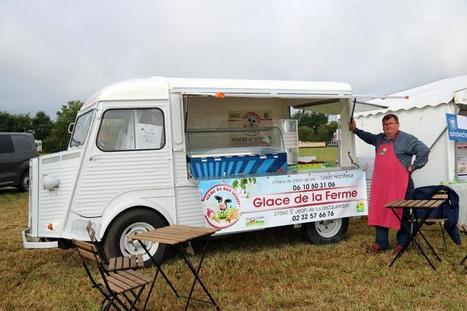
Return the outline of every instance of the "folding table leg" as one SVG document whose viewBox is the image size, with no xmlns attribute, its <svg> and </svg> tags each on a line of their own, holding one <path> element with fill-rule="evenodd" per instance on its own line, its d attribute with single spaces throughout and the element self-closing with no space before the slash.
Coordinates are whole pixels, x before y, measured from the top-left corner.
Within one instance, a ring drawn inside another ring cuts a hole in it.
<svg viewBox="0 0 467 311">
<path fill-rule="evenodd" d="M 161 274 L 167 282 L 172 290 L 175 294 L 177 298 L 180 296 L 168 278 L 165 274 L 162 269 L 162 264 L 164 261 L 167 253 L 167 249 L 165 249 L 160 263 L 159 265 L 151 255 L 145 245 L 139 240 L 138 240 L 140 244 L 148 255 L 153 263 L 155 267 L 156 272 L 150 287 L 149 292 L 144 305 L 143 310 L 145 310 L 151 294 L 156 281 L 159 273 L 160 272 Z"/>
<path fill-rule="evenodd" d="M 439 261 L 441 262 L 442 261 L 441 259 L 436 252 L 432 246 L 422 232 L 420 230 L 419 234 L 423 239 L 430 249 L 432 253 L 438 260 Z"/>
<path fill-rule="evenodd" d="M 399 216 L 393 208 L 391 208 L 394 214 L 398 219 L 403 227 L 410 232 L 410 237 L 405 247 L 402 248 L 400 252 L 398 252 L 391 262 L 389 266 L 390 268 L 394 264 L 397 259 L 400 258 L 407 248 L 410 243 L 414 243 L 421 253 L 426 260 L 432 268 L 432 269 L 436 271 L 436 269 L 431 261 L 423 250 L 419 243 L 417 242 L 416 237 L 419 232 L 428 244 L 429 244 L 425 237 L 421 234 L 420 229 L 424 223 L 426 219 L 425 217 L 421 222 L 414 218 L 414 214 L 410 210 L 411 222 L 411 227 L 409 228 L 407 227 Z M 417 224 L 416 228 L 414 225 L 415 221 Z M 431 245 L 429 245 L 433 252 Z M 435 253 L 438 258 L 437 254 Z"/>
<path fill-rule="evenodd" d="M 392 267 L 395 262 L 406 250 L 411 241 L 410 237 L 408 243 L 404 246 L 402 248 L 396 255 L 393 259 L 389 265 L 389 267 Z"/>
<path fill-rule="evenodd" d="M 415 243 L 415 244 L 419 250 L 422 255 L 426 260 L 432 268 L 432 269 L 436 271 L 436 269 L 435 267 L 429 258 L 423 250 L 419 243 L 417 242 L 415 238 L 411 240 Z"/>
<path fill-rule="evenodd" d="M 200 285 L 209 298 L 211 302 L 219 311 L 219 307 L 200 278 L 199 277 L 199 273 L 207 251 L 209 240 L 209 236 L 206 240 L 206 242 L 202 252 L 202 255 L 199 263 L 198 264 L 198 268 L 196 269 L 191 261 L 186 255 L 184 252 L 180 251 L 179 252 L 182 256 L 194 276 L 194 278 L 190 291 L 186 305 L 184 310 L 187 310 L 191 300 L 192 300 L 192 296 L 196 282 L 197 280 Z"/>
<path fill-rule="evenodd" d="M 420 219 L 419 218 L 415 216 L 416 217 L 411 219 L 413 224 L 417 224 L 415 228 L 414 229 L 413 233 L 411 233 L 413 243 L 414 243 L 422 255 L 426 260 L 428 262 L 432 269 L 436 271 L 435 267 L 425 252 L 422 248 L 420 244 L 416 239 L 417 235 L 423 236 L 422 237 L 428 245 L 431 250 L 439 260 L 441 260 L 440 259 L 434 250 L 431 245 L 423 234 L 421 230 L 421 229 L 425 223 L 427 217 Z"/>
</svg>

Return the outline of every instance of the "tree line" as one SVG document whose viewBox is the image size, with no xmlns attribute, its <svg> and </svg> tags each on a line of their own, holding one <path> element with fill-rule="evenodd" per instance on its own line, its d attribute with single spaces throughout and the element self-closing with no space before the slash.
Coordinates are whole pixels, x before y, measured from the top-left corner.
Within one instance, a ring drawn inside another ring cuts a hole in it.
<svg viewBox="0 0 467 311">
<path fill-rule="evenodd" d="M 56 114 L 56 120 L 54 121 L 43 111 L 39 111 L 33 117 L 29 114 L 11 114 L 0 110 L 0 132 L 27 132 L 33 134 L 35 139 L 42 140 L 43 152 L 50 153 L 64 150 L 67 148 L 70 137 L 68 130 L 69 124 L 75 121 L 76 116 L 83 103 L 77 99 L 72 101 L 68 101 L 67 104 L 61 106 L 61 109 Z"/>
<path fill-rule="evenodd" d="M 65 150 L 67 148 L 70 137 L 68 130 L 69 124 L 75 121 L 76 116 L 83 103 L 79 100 L 72 100 L 61 106 L 60 110 L 56 112 L 56 121 L 53 121 L 44 111 L 39 111 L 32 117 L 28 114 L 11 114 L 7 112 L 0 112 L 0 132 L 28 132 L 33 134 L 35 139 L 42 140 L 43 151 L 49 153 Z M 291 117 L 298 120 L 299 132 L 299 139 L 302 141 L 323 141 L 327 142 L 331 140 L 338 126 L 337 121 L 328 122 L 328 115 L 319 113 L 299 111 Z"/>
<path fill-rule="evenodd" d="M 300 141 L 324 142 L 328 142 L 332 140 L 334 132 L 338 129 L 338 123 L 334 121 L 328 123 L 328 115 L 321 113 L 299 111 L 291 117 L 298 120 L 298 133 Z"/>
</svg>

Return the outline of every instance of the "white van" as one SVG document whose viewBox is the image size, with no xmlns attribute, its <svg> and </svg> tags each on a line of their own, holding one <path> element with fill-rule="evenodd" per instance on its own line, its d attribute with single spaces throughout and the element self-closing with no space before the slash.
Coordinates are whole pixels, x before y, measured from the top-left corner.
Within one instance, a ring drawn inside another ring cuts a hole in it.
<svg viewBox="0 0 467 311">
<path fill-rule="evenodd" d="M 23 243 L 26 248 L 57 247 L 60 241 L 72 239 L 89 240 L 85 225 L 91 221 L 108 256 L 143 253 L 139 245 L 127 240 L 127 234 L 173 224 L 219 227 L 218 235 L 289 225 L 301 226 L 305 237 L 316 243 L 329 243 L 341 240 L 347 232 L 348 217 L 367 214 L 367 202 L 364 172 L 352 164 L 351 157 L 355 155 L 354 138 L 346 128 L 352 107 L 352 90 L 347 83 L 322 82 L 184 79 L 154 77 L 121 82 L 105 88 L 86 101 L 77 115 L 68 150 L 32 159 L 30 166 L 29 228 L 23 231 Z M 292 107 L 340 116 L 340 140 L 337 165 L 317 161 L 303 165 L 297 163 L 298 140 L 295 123 L 289 121 Z M 148 244 L 150 251 L 160 257 L 163 250 L 158 244 Z"/>
</svg>

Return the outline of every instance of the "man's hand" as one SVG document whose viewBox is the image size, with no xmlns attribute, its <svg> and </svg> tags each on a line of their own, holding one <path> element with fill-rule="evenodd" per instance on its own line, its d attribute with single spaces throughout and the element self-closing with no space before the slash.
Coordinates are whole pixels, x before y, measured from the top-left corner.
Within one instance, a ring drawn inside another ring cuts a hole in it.
<svg viewBox="0 0 467 311">
<path fill-rule="evenodd" d="M 408 169 L 409 174 L 412 174 L 414 170 L 414 168 L 411 164 Z"/>
<path fill-rule="evenodd" d="M 349 122 L 348 121 L 349 131 L 353 131 L 352 132 L 356 129 L 356 123 L 354 119 L 355 118 L 351 118 Z"/>
</svg>

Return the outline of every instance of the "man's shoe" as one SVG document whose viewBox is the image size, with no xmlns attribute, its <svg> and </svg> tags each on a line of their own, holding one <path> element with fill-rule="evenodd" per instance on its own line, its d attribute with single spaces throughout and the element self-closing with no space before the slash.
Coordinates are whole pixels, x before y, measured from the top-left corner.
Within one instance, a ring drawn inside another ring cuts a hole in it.
<svg viewBox="0 0 467 311">
<path fill-rule="evenodd" d="M 382 248 L 379 244 L 376 243 L 374 244 L 370 247 L 367 250 L 367 254 L 375 254 L 383 252 L 387 250 L 387 249 Z"/>
<path fill-rule="evenodd" d="M 396 255 L 398 254 L 402 251 L 403 247 L 404 246 L 402 246 L 398 244 L 397 244 L 393 251 L 393 254 Z"/>
</svg>

